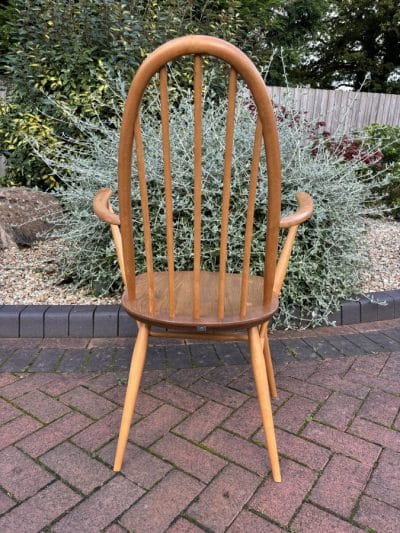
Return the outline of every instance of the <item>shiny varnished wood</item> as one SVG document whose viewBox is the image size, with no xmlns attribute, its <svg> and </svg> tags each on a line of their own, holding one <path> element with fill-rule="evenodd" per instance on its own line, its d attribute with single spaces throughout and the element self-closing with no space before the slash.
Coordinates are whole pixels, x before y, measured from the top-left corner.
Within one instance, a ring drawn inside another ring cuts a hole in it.
<svg viewBox="0 0 400 533">
<path fill-rule="evenodd" d="M 166 327 L 186 328 L 223 329 L 242 328 L 265 321 L 276 311 L 278 304 L 278 298 L 274 295 L 268 306 L 263 303 L 263 277 L 249 276 L 248 295 L 246 302 L 247 312 L 244 319 L 241 315 L 239 309 L 240 293 L 239 289 L 241 274 L 226 274 L 224 303 L 225 311 L 223 319 L 217 319 L 217 295 L 219 279 L 218 273 L 201 271 L 200 276 L 200 297 L 199 316 L 196 320 L 192 314 L 192 298 L 193 272 L 175 272 L 175 284 L 176 306 L 174 319 L 170 319 L 169 312 L 168 283 L 167 284 L 168 272 L 154 273 L 155 307 L 153 311 L 149 313 L 148 290 L 147 284 L 148 280 L 146 273 L 136 277 L 136 300 L 130 300 L 126 292 L 123 294 L 122 303 L 128 313 L 139 321 Z"/>
</svg>

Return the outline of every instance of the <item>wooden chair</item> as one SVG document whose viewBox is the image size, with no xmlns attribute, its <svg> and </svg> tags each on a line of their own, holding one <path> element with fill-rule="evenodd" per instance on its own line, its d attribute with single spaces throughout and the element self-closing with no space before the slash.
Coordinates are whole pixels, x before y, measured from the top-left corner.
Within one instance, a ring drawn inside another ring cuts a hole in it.
<svg viewBox="0 0 400 533">
<path fill-rule="evenodd" d="M 205 36 L 188 36 L 175 39 L 161 46 L 148 56 L 138 70 L 131 85 L 127 99 L 121 127 L 118 170 L 119 204 L 119 216 L 113 212 L 109 202 L 111 189 L 101 189 L 94 198 L 94 209 L 99 218 L 110 224 L 125 288 L 121 304 L 138 323 L 138 333 L 133 353 L 114 465 L 114 471 L 120 471 L 122 464 L 146 356 L 149 336 L 160 336 L 191 339 L 233 340 L 248 340 L 257 393 L 259 401 L 273 479 L 279 483 L 281 478 L 270 399 L 277 396 L 275 381 L 267 334 L 268 322 L 278 307 L 278 299 L 298 225 L 309 218 L 312 212 L 312 199 L 304 192 L 297 194 L 298 210 L 293 214 L 284 218 L 280 216 L 281 190 L 280 154 L 274 114 L 264 81 L 249 58 L 233 45 L 217 38 Z M 185 55 L 194 55 L 194 271 L 177 272 L 174 268 L 174 247 L 172 173 L 170 155 L 168 93 L 166 63 Z M 201 272 L 202 137 L 202 56 L 215 56 L 230 65 L 226 135 L 221 215 L 219 272 Z M 244 80 L 252 94 L 258 113 L 253 150 L 253 159 L 249 179 L 249 192 L 243 256 L 242 274 L 226 273 L 228 226 L 236 87 L 238 74 Z M 151 79 L 157 74 L 160 88 L 166 216 L 166 243 L 168 267 L 166 272 L 154 272 L 153 267 L 151 232 L 139 111 L 144 92 Z M 264 277 L 250 275 L 250 257 L 259 162 L 263 138 L 265 146 L 268 170 L 268 206 Z M 131 172 L 133 143 L 135 144 L 142 210 L 147 272 L 136 276 L 131 211 Z M 277 261 L 279 230 L 288 228 L 288 234 L 280 256 Z M 166 328 L 162 332 L 152 330 L 152 326 Z"/>
</svg>

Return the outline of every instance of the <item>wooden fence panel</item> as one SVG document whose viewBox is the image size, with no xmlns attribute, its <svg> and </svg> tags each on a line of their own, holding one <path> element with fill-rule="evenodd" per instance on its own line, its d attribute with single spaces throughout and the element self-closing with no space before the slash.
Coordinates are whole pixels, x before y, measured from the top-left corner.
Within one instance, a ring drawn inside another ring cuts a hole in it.
<svg viewBox="0 0 400 533">
<path fill-rule="evenodd" d="M 275 105 L 282 105 L 294 111 L 306 113 L 307 118 L 312 121 L 323 120 L 326 124 L 326 129 L 331 132 L 344 133 L 360 130 L 369 124 L 376 123 L 400 126 L 400 95 L 379 93 L 357 92 L 347 91 L 304 88 L 290 88 L 273 86 L 268 89 Z"/>
</svg>

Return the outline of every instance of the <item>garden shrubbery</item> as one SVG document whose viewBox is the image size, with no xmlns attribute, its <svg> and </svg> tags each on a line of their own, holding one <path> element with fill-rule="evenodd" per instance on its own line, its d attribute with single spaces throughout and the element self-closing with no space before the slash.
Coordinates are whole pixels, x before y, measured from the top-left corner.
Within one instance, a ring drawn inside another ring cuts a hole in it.
<svg viewBox="0 0 400 533">
<path fill-rule="evenodd" d="M 310 222 L 300 228 L 284 288 L 278 323 L 286 327 L 294 326 L 300 313 L 312 325 L 326 323 L 331 312 L 339 307 L 341 301 L 361 289 L 365 244 L 365 206 L 374 183 L 357 179 L 359 171 L 368 172 L 368 166 L 358 158 L 347 162 L 341 154 L 332 152 L 322 141 L 316 149 L 315 136 L 310 134 L 310 125 L 305 119 L 286 112 L 279 115 L 278 125 L 282 152 L 283 176 L 283 212 L 290 212 L 296 209 L 295 193 L 304 190 L 312 194 L 315 204 L 315 212 Z M 64 274 L 80 284 L 87 284 L 100 293 L 118 288 L 120 281 L 109 229 L 94 217 L 91 206 L 94 194 L 101 187 L 116 187 L 116 170 L 119 120 L 125 91 L 122 86 L 109 114 L 115 118 L 108 124 L 96 118 L 80 119 L 66 106 L 63 111 L 67 121 L 81 132 L 81 140 L 70 139 L 50 154 L 45 147 L 38 147 L 38 152 L 56 175 L 67 186 L 59 193 L 66 211 L 66 223 L 61 234 L 68 240 L 62 252 Z M 190 87 L 177 92 L 170 109 L 176 255 L 176 268 L 189 270 L 192 266 L 192 240 L 193 228 L 192 205 L 193 169 L 193 103 Z M 204 97 L 203 200 L 203 227 L 209 228 L 203 234 L 204 252 L 202 268 L 216 271 L 219 251 L 219 229 L 226 107 L 226 99 L 215 99 L 209 87 Z M 241 87 L 237 99 L 234 158 L 233 159 L 228 268 L 230 272 L 241 271 L 241 250 L 247 200 L 247 187 L 255 122 L 247 92 Z M 143 113 L 143 136 L 146 149 L 147 182 L 149 191 L 155 267 L 162 270 L 166 263 L 165 238 L 165 208 L 163 198 L 163 175 L 160 127 L 156 112 L 159 108 L 158 93 L 153 87 L 147 100 L 147 108 Z M 266 192 L 265 164 L 262 160 L 254 229 L 255 238 L 252 250 L 252 272 L 261 273 L 264 261 L 264 227 L 266 212 Z M 133 176 L 133 213 L 136 242 L 137 269 L 141 272 L 145 266 L 137 181 Z"/>
</svg>

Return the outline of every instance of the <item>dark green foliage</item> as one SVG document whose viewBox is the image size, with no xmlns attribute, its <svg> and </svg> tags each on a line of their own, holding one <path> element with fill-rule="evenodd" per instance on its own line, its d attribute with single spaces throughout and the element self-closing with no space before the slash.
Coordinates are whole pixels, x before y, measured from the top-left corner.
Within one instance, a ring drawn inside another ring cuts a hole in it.
<svg viewBox="0 0 400 533">
<path fill-rule="evenodd" d="M 377 169 L 382 180 L 382 185 L 377 187 L 377 191 L 382 198 L 383 203 L 389 210 L 388 214 L 399 220 L 400 220 L 400 127 L 395 127 L 387 125 L 373 124 L 365 128 L 366 141 L 371 148 L 382 152 L 383 156 L 381 163 Z"/>
<path fill-rule="evenodd" d="M 298 73 L 299 78 L 315 87 L 330 88 L 340 85 L 346 85 L 355 89 L 373 92 L 400 93 L 400 8 L 398 0 L 333 0 L 329 11 L 320 25 L 320 35 L 310 48 L 310 53 L 306 55 L 304 65 Z"/>
</svg>

